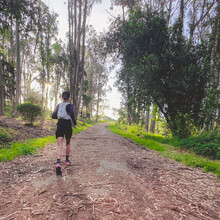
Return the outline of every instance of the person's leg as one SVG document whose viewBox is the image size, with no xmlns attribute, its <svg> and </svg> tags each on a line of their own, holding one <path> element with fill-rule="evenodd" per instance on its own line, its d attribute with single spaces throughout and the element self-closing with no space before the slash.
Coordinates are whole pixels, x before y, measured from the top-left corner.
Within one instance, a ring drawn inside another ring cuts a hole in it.
<svg viewBox="0 0 220 220">
<path fill-rule="evenodd" d="M 66 134 L 66 160 L 65 165 L 70 165 L 71 163 L 70 159 L 69 161 L 70 150 L 70 146 L 71 148 L 70 143 L 72 135 L 72 130 L 71 121 L 67 127 L 66 132 L 65 136 Z"/>
<path fill-rule="evenodd" d="M 69 156 L 70 154 L 70 142 L 71 138 L 66 138 L 66 156 Z"/>
<path fill-rule="evenodd" d="M 57 126 L 56 134 L 57 144 L 57 156 L 56 171 L 57 175 L 61 175 L 62 173 L 61 168 L 60 161 L 62 154 L 63 141 L 64 137 L 63 130 L 62 122 L 60 121 L 58 121 Z"/>
<path fill-rule="evenodd" d="M 62 156 L 63 141 L 65 139 L 62 137 L 57 137 L 57 160 L 59 160 L 59 163 Z"/>
<path fill-rule="evenodd" d="M 71 138 L 66 138 L 66 158 L 65 165 L 70 165 L 71 163 L 70 159 L 69 161 L 70 149 L 70 142 Z"/>
</svg>

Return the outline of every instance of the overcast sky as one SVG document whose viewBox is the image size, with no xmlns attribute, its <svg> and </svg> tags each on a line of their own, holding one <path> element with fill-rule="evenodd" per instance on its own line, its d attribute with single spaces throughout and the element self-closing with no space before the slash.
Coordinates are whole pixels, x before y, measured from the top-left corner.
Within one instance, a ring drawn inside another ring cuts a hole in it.
<svg viewBox="0 0 220 220">
<path fill-rule="evenodd" d="M 110 14 L 114 15 L 115 16 L 117 15 L 122 11 L 118 8 L 114 8 L 114 10 L 111 10 L 110 7 L 111 5 L 110 0 L 103 0 L 101 4 L 95 4 L 93 7 L 91 14 L 88 19 L 88 24 L 93 26 L 97 32 L 101 32 L 106 31 L 108 30 Z M 60 38 L 67 43 L 66 32 L 67 34 L 68 28 L 68 17 L 67 4 L 67 0 L 43 0 L 49 7 L 51 11 L 52 11 L 56 12 L 59 16 L 58 21 L 59 19 L 58 29 L 59 27 L 59 38 Z M 110 73 L 109 81 L 107 86 L 111 86 L 112 87 L 112 91 L 107 92 L 106 98 L 107 102 L 106 104 L 109 105 L 109 109 L 105 111 L 106 116 L 114 117 L 113 113 L 112 108 L 120 108 L 121 96 L 118 91 L 117 88 L 113 87 L 115 80 L 115 71 L 114 71 Z"/>
</svg>

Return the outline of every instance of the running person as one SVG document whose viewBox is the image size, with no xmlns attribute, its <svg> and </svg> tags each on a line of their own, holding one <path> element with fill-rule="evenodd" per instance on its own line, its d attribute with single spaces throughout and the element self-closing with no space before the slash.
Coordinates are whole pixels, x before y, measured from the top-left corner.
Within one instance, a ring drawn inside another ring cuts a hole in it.
<svg viewBox="0 0 220 220">
<path fill-rule="evenodd" d="M 57 127 L 56 131 L 57 147 L 57 155 L 56 172 L 59 176 L 62 173 L 61 168 L 60 161 L 62 154 L 63 143 L 64 137 L 65 135 L 66 143 L 66 158 L 65 165 L 70 165 L 71 161 L 69 160 L 70 150 L 70 142 L 72 135 L 72 125 L 75 126 L 76 122 L 74 116 L 74 107 L 73 105 L 69 103 L 70 93 L 66 91 L 62 93 L 62 98 L 63 102 L 57 105 L 52 115 L 53 120 L 54 119 L 58 119 Z"/>
</svg>

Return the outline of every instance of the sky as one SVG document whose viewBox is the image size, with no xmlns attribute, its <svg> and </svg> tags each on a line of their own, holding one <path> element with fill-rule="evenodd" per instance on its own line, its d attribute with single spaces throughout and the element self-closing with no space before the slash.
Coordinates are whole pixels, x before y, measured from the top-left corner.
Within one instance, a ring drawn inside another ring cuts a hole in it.
<svg viewBox="0 0 220 220">
<path fill-rule="evenodd" d="M 107 31 L 110 23 L 108 18 L 111 18 L 111 15 L 116 16 L 122 11 L 118 8 L 114 8 L 114 10 L 110 9 L 111 5 L 110 0 L 102 0 L 102 3 L 96 4 L 94 5 L 88 20 L 87 24 L 92 25 L 98 33 L 100 32 Z M 53 11 L 59 15 L 58 22 L 59 36 L 63 41 L 67 42 L 66 34 L 68 30 L 68 17 L 67 4 L 67 0 L 43 0 L 49 7 L 51 11 Z M 106 99 L 106 103 L 109 107 L 109 108 L 105 110 L 105 115 L 110 116 L 108 117 L 116 118 L 115 111 L 114 113 L 113 108 L 119 109 L 120 108 L 121 96 L 117 89 L 114 85 L 116 77 L 116 71 L 114 70 L 110 73 L 109 77 L 109 81 L 106 87 L 111 86 L 112 90 L 107 92 L 105 99 Z"/>
</svg>

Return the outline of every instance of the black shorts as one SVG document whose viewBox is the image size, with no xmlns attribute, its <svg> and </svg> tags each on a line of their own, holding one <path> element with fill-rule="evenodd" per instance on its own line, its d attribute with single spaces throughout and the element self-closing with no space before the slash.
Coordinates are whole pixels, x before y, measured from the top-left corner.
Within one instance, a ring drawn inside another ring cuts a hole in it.
<svg viewBox="0 0 220 220">
<path fill-rule="evenodd" d="M 56 137 L 56 138 L 60 137 L 64 137 L 64 135 L 66 139 L 68 139 L 72 137 L 72 127 L 71 120 L 69 120 L 59 119 L 57 124 Z"/>
</svg>

